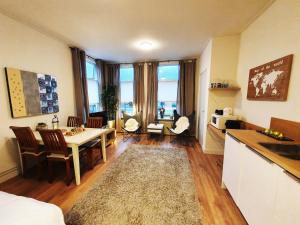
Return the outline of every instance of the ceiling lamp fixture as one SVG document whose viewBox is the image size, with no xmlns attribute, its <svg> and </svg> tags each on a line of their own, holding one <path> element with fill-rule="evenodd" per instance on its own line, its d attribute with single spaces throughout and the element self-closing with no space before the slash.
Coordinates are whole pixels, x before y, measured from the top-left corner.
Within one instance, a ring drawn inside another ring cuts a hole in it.
<svg viewBox="0 0 300 225">
<path fill-rule="evenodd" d="M 139 43 L 140 50 L 141 49 L 147 51 L 154 49 L 153 48 L 153 43 L 149 41 L 143 41 Z"/>
</svg>

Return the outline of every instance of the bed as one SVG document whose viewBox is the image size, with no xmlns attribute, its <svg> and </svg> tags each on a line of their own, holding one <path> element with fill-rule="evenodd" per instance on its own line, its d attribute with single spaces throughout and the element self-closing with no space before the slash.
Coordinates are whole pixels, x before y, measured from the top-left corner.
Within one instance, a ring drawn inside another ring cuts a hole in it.
<svg viewBox="0 0 300 225">
<path fill-rule="evenodd" d="M 3 192 L 0 191 L 0 225 L 65 225 L 64 221 L 64 217 L 61 209 L 55 205 L 43 202 L 30 198 L 19 196 L 14 195 Z"/>
</svg>

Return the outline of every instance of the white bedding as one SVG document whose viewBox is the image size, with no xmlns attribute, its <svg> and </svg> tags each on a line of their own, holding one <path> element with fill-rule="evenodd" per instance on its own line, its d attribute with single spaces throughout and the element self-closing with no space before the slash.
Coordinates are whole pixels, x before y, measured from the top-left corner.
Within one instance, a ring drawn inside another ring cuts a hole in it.
<svg viewBox="0 0 300 225">
<path fill-rule="evenodd" d="M 30 198 L 23 197 L 10 194 L 0 191 L 0 225 L 65 225 L 64 221 L 64 217 L 61 209 L 53 204 L 46 203 Z"/>
</svg>

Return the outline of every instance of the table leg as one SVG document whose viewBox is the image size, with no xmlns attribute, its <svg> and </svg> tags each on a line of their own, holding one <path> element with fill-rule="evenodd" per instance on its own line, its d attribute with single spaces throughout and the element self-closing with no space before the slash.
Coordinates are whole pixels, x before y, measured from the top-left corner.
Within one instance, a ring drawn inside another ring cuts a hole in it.
<svg viewBox="0 0 300 225">
<path fill-rule="evenodd" d="M 79 154 L 79 150 L 78 145 L 73 144 L 72 147 L 73 161 L 74 167 L 74 171 L 75 175 L 76 185 L 80 185 L 80 171 Z"/>
<path fill-rule="evenodd" d="M 102 144 L 101 148 L 102 146 L 102 151 L 103 161 L 106 162 L 106 134 L 102 134 L 101 137 L 101 146 Z"/>
</svg>

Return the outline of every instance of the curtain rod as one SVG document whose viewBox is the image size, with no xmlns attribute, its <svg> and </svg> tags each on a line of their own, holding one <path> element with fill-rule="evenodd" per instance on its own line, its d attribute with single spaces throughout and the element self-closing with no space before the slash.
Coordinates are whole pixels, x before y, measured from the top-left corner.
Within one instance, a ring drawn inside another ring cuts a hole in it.
<svg viewBox="0 0 300 225">
<path fill-rule="evenodd" d="M 192 61 L 197 59 L 195 58 L 191 59 L 187 59 L 171 60 L 166 60 L 156 61 L 159 63 L 167 63 L 172 62 L 187 61 Z M 119 64 L 128 65 L 136 63 L 148 63 L 155 62 L 155 60 L 151 60 L 149 61 L 134 62 L 132 63 L 124 62 L 116 63 L 110 62 L 107 64 Z"/>
</svg>

